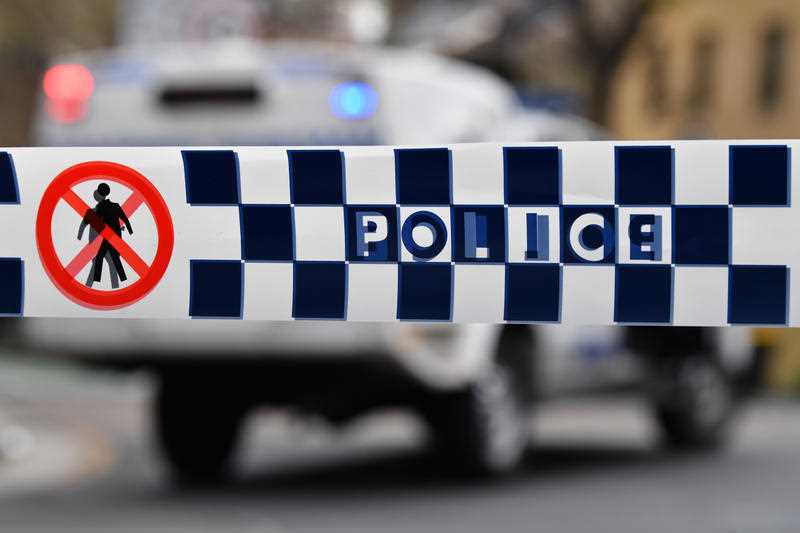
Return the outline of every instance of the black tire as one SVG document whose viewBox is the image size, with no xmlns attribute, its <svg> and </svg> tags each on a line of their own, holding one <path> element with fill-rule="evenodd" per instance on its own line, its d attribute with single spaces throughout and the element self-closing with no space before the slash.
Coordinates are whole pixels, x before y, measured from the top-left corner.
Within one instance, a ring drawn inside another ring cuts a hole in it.
<svg viewBox="0 0 800 533">
<path fill-rule="evenodd" d="M 657 379 L 653 404 L 655 416 L 663 435 L 665 443 L 673 448 L 695 450 L 715 450 L 727 443 L 730 424 L 738 404 L 733 381 L 716 358 L 710 355 L 698 355 L 688 356 L 675 356 L 662 359 L 658 367 Z"/>
<path fill-rule="evenodd" d="M 176 482 L 183 485 L 202 485 L 223 480 L 230 475 L 232 459 L 239 440 L 245 409 L 237 402 L 227 400 L 214 393 L 216 387 L 208 380 L 194 379 L 190 376 L 162 376 L 154 404 L 155 433 L 162 453 Z"/>
<path fill-rule="evenodd" d="M 527 444 L 528 412 L 523 392 L 516 386 L 512 371 L 504 365 L 492 364 L 470 385 L 465 389 L 436 398 L 433 410 L 429 415 L 429 423 L 435 435 L 441 456 L 445 463 L 460 473 L 475 475 L 492 475 L 505 473 L 514 469 L 521 461 Z"/>
</svg>

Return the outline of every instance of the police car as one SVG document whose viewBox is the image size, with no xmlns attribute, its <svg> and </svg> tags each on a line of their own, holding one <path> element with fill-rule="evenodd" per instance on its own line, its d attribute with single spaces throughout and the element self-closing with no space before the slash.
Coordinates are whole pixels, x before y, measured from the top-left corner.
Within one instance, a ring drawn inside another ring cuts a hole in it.
<svg viewBox="0 0 800 533">
<path fill-rule="evenodd" d="M 112 321 L 27 319 L 19 324 L 22 340 L 30 347 L 107 366 L 150 369 L 160 377 L 154 416 L 164 455 L 177 474 L 188 479 L 210 479 L 227 472 L 246 414 L 260 405 L 284 406 L 343 422 L 374 408 L 406 406 L 423 416 L 447 458 L 472 471 L 495 472 L 509 470 L 520 461 L 526 442 L 527 413 L 541 398 L 570 391 L 646 384 L 656 419 L 669 441 L 686 446 L 711 446 L 721 443 L 735 404 L 734 376 L 748 365 L 750 352 L 746 329 L 584 328 L 567 326 L 325 323 L 270 323 L 223 321 Z M 220 43 L 108 50 L 59 58 L 45 73 L 35 129 L 42 145 L 230 145 L 409 144 L 496 141 L 577 140 L 599 136 L 597 128 L 575 117 L 524 109 L 507 83 L 480 68 L 423 52 L 310 43 L 233 41 Z"/>
</svg>

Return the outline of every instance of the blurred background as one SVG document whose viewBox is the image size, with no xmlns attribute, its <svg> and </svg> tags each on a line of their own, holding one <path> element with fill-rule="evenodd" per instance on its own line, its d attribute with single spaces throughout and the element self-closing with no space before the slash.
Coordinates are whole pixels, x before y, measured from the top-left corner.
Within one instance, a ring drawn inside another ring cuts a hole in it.
<svg viewBox="0 0 800 533">
<path fill-rule="evenodd" d="M 525 531 L 797 531 L 798 513 L 794 500 L 800 481 L 800 333 L 789 330 L 719 330 L 626 328 L 361 328 L 348 324 L 307 329 L 223 325 L 117 324 L 98 352 L 92 327 L 71 322 L 3 319 L 0 367 L 0 526 L 5 531 Z M 790 0 L 0 0 L 0 145 L 348 144 L 619 139 L 790 138 L 800 136 L 800 3 Z"/>
</svg>

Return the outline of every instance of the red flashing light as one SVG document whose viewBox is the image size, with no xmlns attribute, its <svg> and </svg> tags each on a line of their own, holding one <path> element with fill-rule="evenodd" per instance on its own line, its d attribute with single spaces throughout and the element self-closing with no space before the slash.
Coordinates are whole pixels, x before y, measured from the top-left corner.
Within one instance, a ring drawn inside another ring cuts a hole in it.
<svg viewBox="0 0 800 533">
<path fill-rule="evenodd" d="M 71 123 L 75 122 L 84 116 L 87 103 L 94 90 L 94 78 L 87 68 L 79 64 L 60 64 L 52 67 L 46 71 L 43 80 L 43 88 L 47 101 L 47 111 L 54 120 L 64 123 Z"/>
</svg>

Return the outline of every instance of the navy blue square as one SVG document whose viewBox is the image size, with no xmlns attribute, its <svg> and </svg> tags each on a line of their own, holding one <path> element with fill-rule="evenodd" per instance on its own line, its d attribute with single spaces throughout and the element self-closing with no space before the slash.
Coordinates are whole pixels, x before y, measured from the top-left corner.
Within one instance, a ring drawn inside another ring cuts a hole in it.
<svg viewBox="0 0 800 533">
<path fill-rule="evenodd" d="M 349 261 L 359 261 L 396 262 L 398 257 L 397 220 L 398 214 L 396 205 L 348 205 L 346 209 L 347 237 L 347 257 Z M 385 233 L 386 237 L 381 239 L 377 238 Z"/>
<path fill-rule="evenodd" d="M 788 269 L 784 266 L 751 266 L 740 265 L 729 267 L 729 287 L 728 322 L 732 324 L 763 324 L 782 325 L 787 323 L 788 285 Z"/>
<path fill-rule="evenodd" d="M 716 265 L 729 264 L 729 220 L 730 212 L 728 206 L 681 206 L 673 208 L 673 263 L 687 265 Z"/>
<path fill-rule="evenodd" d="M 505 210 L 503 206 L 453 206 L 451 210 L 453 243 L 453 260 L 457 262 L 504 262 L 506 255 L 505 218 Z"/>
<path fill-rule="evenodd" d="M 399 289 L 397 318 L 403 320 L 451 320 L 452 289 L 452 266 L 448 263 L 404 263 L 399 265 Z"/>
<path fill-rule="evenodd" d="M 288 150 L 292 203 L 300 205 L 342 205 L 344 196 L 344 165 L 341 150 Z"/>
<path fill-rule="evenodd" d="M 182 151 L 186 186 L 187 203 L 195 205 L 230 205 L 239 203 L 239 186 L 238 161 L 235 152 L 227 150 L 203 150 L 201 151 Z"/>
<path fill-rule="evenodd" d="M 670 265 L 617 265 L 615 269 L 615 294 L 614 321 L 625 323 L 669 323 L 671 319 L 672 295 L 672 270 Z"/>
<path fill-rule="evenodd" d="M 739 146 L 730 146 L 730 203 L 734 205 L 750 206 L 757 205 L 784 206 L 789 204 L 790 163 L 788 146 Z"/>
<path fill-rule="evenodd" d="M 17 258 L 0 258 L 0 315 L 22 315 L 24 284 L 24 272 L 22 259 Z"/>
<path fill-rule="evenodd" d="M 190 260 L 190 305 L 189 314 L 193 317 L 228 318 L 242 318 L 243 284 L 243 266 L 240 260 Z"/>
<path fill-rule="evenodd" d="M 9 204 L 19 204 L 19 199 L 18 186 L 16 176 L 15 169 L 11 155 L 6 152 L 0 152 L 0 203 Z"/>
<path fill-rule="evenodd" d="M 559 148 L 553 147 L 505 147 L 504 152 L 505 198 L 508 205 L 556 205 L 560 204 L 561 188 L 561 161 Z"/>
<path fill-rule="evenodd" d="M 673 149 L 669 146 L 616 146 L 615 151 L 616 195 L 616 203 L 620 205 L 671 205 L 673 195 Z"/>
<path fill-rule="evenodd" d="M 395 165 L 398 203 L 408 205 L 446 205 L 450 203 L 451 191 L 451 170 L 450 151 L 445 148 L 433 148 L 429 149 L 401 149 L 395 150 Z"/>
<path fill-rule="evenodd" d="M 602 206 L 562 206 L 561 211 L 561 262 L 568 264 L 613 264 L 615 260 L 615 207 Z M 577 242 L 572 243 L 570 237 L 571 230 L 575 224 L 580 224 Z M 588 218 L 583 215 L 598 215 L 602 218 L 602 227 L 597 223 L 592 222 L 593 216 Z M 602 253 L 602 259 L 597 260 L 591 259 L 593 253 L 598 250 Z"/>
<path fill-rule="evenodd" d="M 344 319 L 346 315 L 347 267 L 344 262 L 296 262 L 294 266 L 293 303 L 292 316 L 299 319 Z"/>
<path fill-rule="evenodd" d="M 291 207 L 287 205 L 241 205 L 240 210 L 240 219 L 242 243 L 242 259 L 252 261 L 289 261 L 293 259 L 293 228 Z"/>
<path fill-rule="evenodd" d="M 541 322 L 558 322 L 560 318 L 561 286 L 561 277 L 560 264 L 508 264 L 506 267 L 504 319 L 512 321 Z"/>
</svg>

